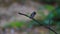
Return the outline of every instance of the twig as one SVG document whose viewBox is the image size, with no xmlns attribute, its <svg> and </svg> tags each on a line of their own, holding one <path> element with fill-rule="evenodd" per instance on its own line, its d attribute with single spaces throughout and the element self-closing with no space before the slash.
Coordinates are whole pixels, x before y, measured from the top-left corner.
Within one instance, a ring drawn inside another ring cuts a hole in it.
<svg viewBox="0 0 60 34">
<path fill-rule="evenodd" d="M 38 21 L 33 18 L 30 18 L 31 17 L 27 15 L 22 13 L 20 13 L 18 14 L 23 15 L 31 19 L 38 23 L 39 25 L 43 25 L 43 24 L 42 24 Z M 56 34 L 58 33 L 56 32 L 51 28 L 49 26 L 45 26 L 45 24 L 44 27 L 52 31 Z"/>
</svg>

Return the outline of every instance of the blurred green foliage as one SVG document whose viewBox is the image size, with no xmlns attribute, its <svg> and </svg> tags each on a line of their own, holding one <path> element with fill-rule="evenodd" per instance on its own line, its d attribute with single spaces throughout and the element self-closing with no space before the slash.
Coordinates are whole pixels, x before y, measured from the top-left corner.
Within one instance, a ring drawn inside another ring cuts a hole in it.
<svg viewBox="0 0 60 34">
<path fill-rule="evenodd" d="M 55 15 L 52 13 L 52 10 L 56 9 L 52 6 L 51 5 L 47 5 L 48 4 L 44 5 L 44 8 L 42 10 L 40 9 L 38 10 L 38 14 L 42 17 L 42 19 L 37 21 L 41 21 L 42 20 L 42 22 L 43 24 L 49 24 L 49 19 L 51 19 Z M 43 10 L 48 10 L 49 14 L 47 16 L 45 15 Z M 44 23 L 43 23 L 44 20 Z M 40 19 L 40 18 L 39 18 Z M 42 19 L 43 19 L 43 20 Z"/>
<path fill-rule="evenodd" d="M 5 27 L 21 27 L 25 25 L 25 22 L 21 21 L 15 21 L 11 22 L 5 25 Z"/>
</svg>

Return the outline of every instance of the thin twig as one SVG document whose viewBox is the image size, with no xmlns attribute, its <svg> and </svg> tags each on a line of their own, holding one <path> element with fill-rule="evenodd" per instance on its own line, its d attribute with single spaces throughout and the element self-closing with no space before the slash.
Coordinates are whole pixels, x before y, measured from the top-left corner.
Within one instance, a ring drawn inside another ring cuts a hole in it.
<svg viewBox="0 0 60 34">
<path fill-rule="evenodd" d="M 22 13 L 18 13 L 21 15 L 23 15 L 31 19 L 38 23 L 39 25 L 43 25 L 43 24 L 40 23 L 40 22 L 33 18 L 30 18 L 31 17 L 27 15 Z M 57 34 L 57 32 L 53 30 L 53 29 L 48 26 L 46 26 L 44 25 L 44 27 L 52 31 L 56 34 Z"/>
</svg>

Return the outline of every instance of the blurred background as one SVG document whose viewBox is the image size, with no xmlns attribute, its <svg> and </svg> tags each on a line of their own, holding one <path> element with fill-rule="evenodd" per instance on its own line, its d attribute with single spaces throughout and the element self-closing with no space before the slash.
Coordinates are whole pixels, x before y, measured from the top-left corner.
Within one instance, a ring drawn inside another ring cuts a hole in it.
<svg viewBox="0 0 60 34">
<path fill-rule="evenodd" d="M 49 26 L 59 34 L 60 34 L 60 0 L 0 0 L 0 34 L 56 34 L 43 26 Z M 39 25 L 38 23 L 31 19 L 25 16 L 17 14 L 20 13 L 18 12 L 25 14 L 29 16 L 34 12 L 36 12 L 36 14 L 33 18 L 40 22 L 40 24 L 44 24 L 43 25 Z"/>
</svg>

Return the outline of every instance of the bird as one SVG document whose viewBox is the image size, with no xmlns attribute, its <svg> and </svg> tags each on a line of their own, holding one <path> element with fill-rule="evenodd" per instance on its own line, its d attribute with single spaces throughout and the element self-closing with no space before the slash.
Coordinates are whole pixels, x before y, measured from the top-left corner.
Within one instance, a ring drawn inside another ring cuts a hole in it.
<svg viewBox="0 0 60 34">
<path fill-rule="evenodd" d="M 31 13 L 30 18 L 34 18 L 34 17 L 36 14 L 35 10 L 34 12 Z"/>
</svg>

